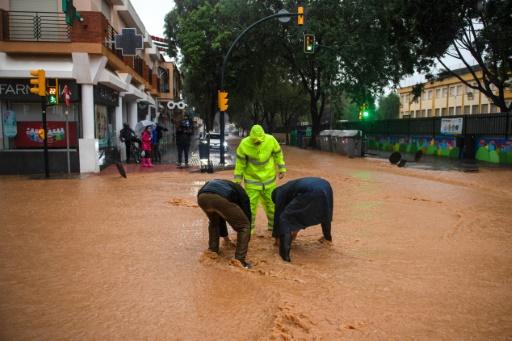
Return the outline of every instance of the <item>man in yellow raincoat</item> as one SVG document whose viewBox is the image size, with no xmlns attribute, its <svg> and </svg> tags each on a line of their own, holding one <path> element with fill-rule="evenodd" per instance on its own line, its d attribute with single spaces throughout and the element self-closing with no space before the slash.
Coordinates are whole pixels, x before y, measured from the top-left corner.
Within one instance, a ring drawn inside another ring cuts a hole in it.
<svg viewBox="0 0 512 341">
<path fill-rule="evenodd" d="M 243 180 L 245 185 L 245 189 L 249 197 L 252 215 L 251 228 L 251 233 L 255 234 L 255 219 L 259 200 L 261 199 L 268 221 L 268 230 L 272 231 L 274 219 L 274 212 L 275 208 L 272 199 L 272 192 L 276 186 L 276 167 L 279 171 L 279 178 L 282 179 L 286 171 L 286 168 L 281 147 L 275 138 L 271 135 L 265 133 L 263 128 L 259 125 L 255 125 L 251 128 L 250 135 L 242 140 L 236 152 L 236 163 L 234 173 L 234 181 L 239 183 Z"/>
</svg>

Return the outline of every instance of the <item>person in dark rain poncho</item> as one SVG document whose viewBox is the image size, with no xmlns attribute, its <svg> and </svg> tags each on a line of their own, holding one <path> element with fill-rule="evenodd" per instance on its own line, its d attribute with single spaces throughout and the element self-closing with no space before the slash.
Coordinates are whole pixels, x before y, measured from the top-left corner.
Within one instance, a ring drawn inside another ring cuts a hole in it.
<svg viewBox="0 0 512 341">
<path fill-rule="evenodd" d="M 331 226 L 333 207 L 333 194 L 331 186 L 326 180 L 315 177 L 306 177 L 290 181 L 283 185 L 276 188 L 272 194 L 272 199 L 275 204 L 275 211 L 273 237 L 278 239 L 279 243 L 279 253 L 283 260 L 290 262 L 290 258 L 291 242 L 296 236 L 299 230 L 317 224 L 321 224 L 324 239 L 328 241 L 332 241 L 331 232 Z"/>
</svg>

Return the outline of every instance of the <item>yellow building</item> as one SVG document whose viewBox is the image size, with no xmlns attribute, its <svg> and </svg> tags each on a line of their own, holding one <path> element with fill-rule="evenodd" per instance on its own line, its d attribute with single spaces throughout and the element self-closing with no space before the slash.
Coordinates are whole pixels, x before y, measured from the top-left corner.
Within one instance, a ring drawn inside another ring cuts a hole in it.
<svg viewBox="0 0 512 341">
<path fill-rule="evenodd" d="M 494 113 L 501 111 L 498 107 L 491 103 L 489 99 L 479 91 L 471 88 L 462 83 L 458 78 L 447 73 L 439 75 L 436 80 L 424 83 L 424 90 L 421 96 L 413 101 L 412 86 L 403 87 L 398 90 L 400 101 L 400 118 L 409 117 L 415 118 L 441 116 L 450 116 L 467 114 Z M 453 70 L 465 80 L 472 84 L 476 84 L 470 72 L 466 68 Z M 512 91 L 508 90 L 504 94 L 507 100 L 507 104 L 510 104 L 512 97 Z M 481 71 L 475 66 L 477 76 L 481 77 Z"/>
</svg>

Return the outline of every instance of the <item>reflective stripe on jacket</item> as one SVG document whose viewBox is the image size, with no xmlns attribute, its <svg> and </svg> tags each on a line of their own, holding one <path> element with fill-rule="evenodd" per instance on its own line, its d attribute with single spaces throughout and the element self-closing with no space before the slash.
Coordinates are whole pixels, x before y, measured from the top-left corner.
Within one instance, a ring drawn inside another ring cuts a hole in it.
<svg viewBox="0 0 512 341">
<path fill-rule="evenodd" d="M 276 177 L 276 166 L 279 168 L 279 172 L 286 172 L 286 168 L 281 148 L 278 142 L 272 135 L 266 134 L 263 142 L 259 145 L 255 145 L 249 137 L 244 138 L 237 149 L 236 154 L 236 161 L 234 175 L 234 182 L 241 182 L 243 178 L 246 185 L 252 187 L 268 187 L 275 183 Z"/>
</svg>

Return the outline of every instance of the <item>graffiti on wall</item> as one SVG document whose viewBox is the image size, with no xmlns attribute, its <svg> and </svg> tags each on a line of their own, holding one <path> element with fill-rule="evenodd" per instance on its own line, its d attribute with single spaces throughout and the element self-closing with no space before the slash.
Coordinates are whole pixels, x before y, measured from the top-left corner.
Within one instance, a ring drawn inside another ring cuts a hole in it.
<svg viewBox="0 0 512 341">
<path fill-rule="evenodd" d="M 420 150 L 426 155 L 440 156 L 443 157 L 458 158 L 460 154 L 460 150 L 457 145 L 455 136 L 412 136 L 409 138 L 401 136 L 369 136 L 369 148 L 378 150 L 391 152 L 396 151 L 403 153 L 415 153 Z M 476 139 L 474 149 L 476 151 L 475 158 L 481 161 L 503 164 L 512 164 L 512 139 L 489 137 L 480 137 Z"/>
</svg>

